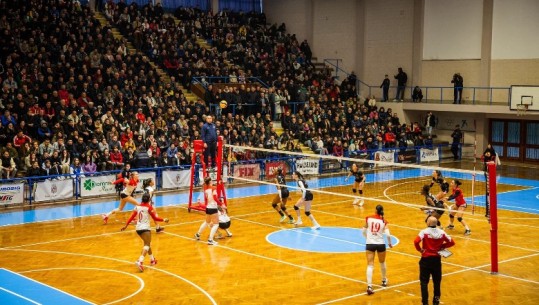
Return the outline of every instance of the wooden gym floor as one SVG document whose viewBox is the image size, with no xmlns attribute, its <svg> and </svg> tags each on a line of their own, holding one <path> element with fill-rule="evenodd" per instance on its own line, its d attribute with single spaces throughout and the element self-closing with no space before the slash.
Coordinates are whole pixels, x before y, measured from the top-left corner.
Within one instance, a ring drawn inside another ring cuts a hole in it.
<svg viewBox="0 0 539 305">
<path fill-rule="evenodd" d="M 124 233 L 120 229 L 128 213 L 113 216 L 108 225 L 103 225 L 100 216 L 86 217 L 13 226 L 0 227 L 0 268 L 5 268 L 54 287 L 96 304 L 397 304 L 420 304 L 420 289 L 418 279 L 419 255 L 413 246 L 413 239 L 424 226 L 424 215 L 416 208 L 388 203 L 384 204 L 392 235 L 400 240 L 399 244 L 388 251 L 387 260 L 389 286 L 385 288 L 375 285 L 375 295 L 366 296 L 366 261 L 364 252 L 346 253 L 320 253 L 295 250 L 276 246 L 266 241 L 267 234 L 284 229 L 292 229 L 292 225 L 279 223 L 279 216 L 269 205 L 273 194 L 229 200 L 233 237 L 219 240 L 219 246 L 210 246 L 194 240 L 193 236 L 203 219 L 201 212 L 188 213 L 184 205 L 158 209 L 159 215 L 171 219 L 163 234 L 153 234 L 152 248 L 159 263 L 140 274 L 134 265 L 143 244 L 131 225 Z M 490 228 L 480 208 L 476 214 L 464 216 L 472 230 L 472 236 L 463 236 L 463 228 L 456 222 L 454 231 L 447 231 L 456 241 L 452 257 L 443 260 L 442 304 L 539 304 L 539 241 L 539 215 L 499 210 L 499 275 L 490 274 Z M 352 206 L 350 198 L 316 194 L 312 212 L 323 227 L 363 227 L 365 216 L 373 214 L 376 202 L 367 200 L 363 208 Z M 422 198 L 411 190 L 420 190 L 425 181 L 410 182 L 412 187 L 404 191 L 393 183 L 366 184 L 366 196 L 385 200 L 412 201 L 423 204 Z M 498 192 L 520 190 L 521 186 L 499 185 Z M 380 267 L 375 263 L 374 284 L 380 284 Z M 292 191 L 292 200 L 288 205 L 290 210 L 299 196 Z M 350 193 L 349 187 L 324 190 Z M 444 215 L 441 222 L 447 226 L 448 218 Z M 202 240 L 207 239 L 207 230 L 203 233 Z M 311 224 L 303 215 L 303 223 Z"/>
</svg>

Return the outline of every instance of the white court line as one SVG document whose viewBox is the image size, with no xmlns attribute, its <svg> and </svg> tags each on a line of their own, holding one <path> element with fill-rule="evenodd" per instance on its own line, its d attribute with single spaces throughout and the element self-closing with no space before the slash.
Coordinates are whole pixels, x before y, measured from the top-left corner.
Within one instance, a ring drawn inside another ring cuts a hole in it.
<svg viewBox="0 0 539 305">
<path fill-rule="evenodd" d="M 133 262 L 119 259 L 116 258 L 78 253 L 60 251 L 44 250 L 22 249 L 14 249 L 0 248 L 0 251 L 12 251 L 25 252 L 48 253 L 68 255 L 79 256 L 93 258 L 115 261 L 133 266 Z M 211 297 L 208 292 L 203 289 L 199 286 L 189 280 L 174 273 L 152 266 L 145 266 L 145 268 L 149 268 L 176 278 L 189 284 L 198 290 L 204 295 L 205 295 L 212 304 L 217 305 L 216 301 Z"/>
<path fill-rule="evenodd" d="M 10 294 L 20 298 L 37 305 L 42 305 L 42 303 L 39 303 L 32 300 L 28 298 L 14 292 L 6 289 L 2 287 L 0 287 L 0 290 L 4 291 Z"/>
<path fill-rule="evenodd" d="M 111 269 L 96 268 L 78 267 L 69 267 L 67 268 L 58 267 L 54 268 L 38 269 L 24 271 L 18 273 L 22 274 L 36 272 L 55 270 L 94 270 L 101 271 L 114 272 L 126 275 L 133 277 L 139 281 L 139 289 L 130 295 L 112 302 L 106 303 L 103 305 L 113 304 L 127 300 L 140 293 L 144 288 L 145 284 L 143 280 L 139 277 L 133 274 L 127 272 Z"/>
</svg>

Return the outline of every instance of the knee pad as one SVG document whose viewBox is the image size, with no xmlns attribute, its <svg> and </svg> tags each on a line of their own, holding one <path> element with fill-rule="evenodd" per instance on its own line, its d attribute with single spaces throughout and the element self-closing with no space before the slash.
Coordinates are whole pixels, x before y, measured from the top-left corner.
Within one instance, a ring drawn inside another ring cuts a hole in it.
<svg viewBox="0 0 539 305">
<path fill-rule="evenodd" d="M 363 190 L 359 190 L 359 194 L 362 195 L 363 194 Z"/>
<path fill-rule="evenodd" d="M 449 214 L 450 219 L 454 219 L 455 217 L 455 216 L 450 214 L 450 216 Z"/>
<path fill-rule="evenodd" d="M 305 214 L 306 216 L 310 216 L 311 215 L 310 211 L 306 211 Z"/>
<path fill-rule="evenodd" d="M 299 210 L 299 206 L 298 208 L 295 204 L 294 206 L 294 210 Z"/>
<path fill-rule="evenodd" d="M 457 220 L 460 222 L 462 222 L 463 218 L 462 217 L 458 217 Z"/>
<path fill-rule="evenodd" d="M 143 250 L 148 251 L 149 251 L 150 247 L 149 246 L 145 246 L 144 245 Z"/>
<path fill-rule="evenodd" d="M 437 226 L 441 226 L 441 224 L 439 220 L 437 222 Z"/>
<path fill-rule="evenodd" d="M 275 208 L 277 207 L 277 203 L 272 203 L 272 207 Z"/>
<path fill-rule="evenodd" d="M 354 187 L 352 190 L 353 193 L 356 193 L 357 191 Z"/>
<path fill-rule="evenodd" d="M 281 209 L 283 212 L 286 211 L 286 206 L 282 205 L 281 204 Z"/>
</svg>

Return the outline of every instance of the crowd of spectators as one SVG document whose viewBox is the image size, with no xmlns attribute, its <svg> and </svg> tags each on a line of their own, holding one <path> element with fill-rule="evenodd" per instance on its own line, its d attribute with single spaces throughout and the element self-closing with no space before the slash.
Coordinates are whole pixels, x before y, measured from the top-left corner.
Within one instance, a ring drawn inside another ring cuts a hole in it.
<svg viewBox="0 0 539 305">
<path fill-rule="evenodd" d="M 0 81 L 2 85 L 0 100 L 0 142 L 1 164 L 4 177 L 13 177 L 17 170 L 28 177 L 58 173 L 86 173 L 119 169 L 129 163 L 133 168 L 191 164 L 193 140 L 200 139 L 200 130 L 206 115 L 216 115 L 216 127 L 227 143 L 248 147 L 253 146 L 300 152 L 300 143 L 319 153 L 361 155 L 368 149 L 393 148 L 428 144 L 418 123 L 408 125 L 401 122 L 397 115 L 358 96 L 354 73 L 339 83 L 327 69 L 317 70 L 311 62 L 312 54 L 307 41 L 299 43 L 295 36 L 287 33 L 285 24 L 267 26 L 264 14 L 221 12 L 215 15 L 195 9 L 177 9 L 178 22 L 165 14 L 158 4 L 139 7 L 135 4 L 107 2 L 104 9 L 110 23 L 124 33 L 139 51 L 133 54 L 127 50 L 127 40 L 114 38 L 111 28 L 100 24 L 89 9 L 75 1 L 18 0 L 12 1 L 0 0 Z M 187 101 L 183 88 L 189 88 L 193 77 L 221 76 L 230 85 L 220 86 L 207 84 L 206 96 L 194 101 Z M 236 149 L 227 158 L 231 160 L 249 160 L 268 156 L 245 149 Z M 169 72 L 170 80 L 162 79 L 152 66 L 151 60 Z M 227 100 L 230 107 L 216 112 L 209 106 L 223 99 Z M 280 120 L 284 131 L 280 136 L 273 126 L 275 120 Z M 197 42 L 200 37 L 210 42 L 211 48 L 201 48 Z M 256 84 L 247 82 L 248 77 L 257 77 L 262 81 Z M 302 106 L 292 109 L 291 102 Z"/>
</svg>

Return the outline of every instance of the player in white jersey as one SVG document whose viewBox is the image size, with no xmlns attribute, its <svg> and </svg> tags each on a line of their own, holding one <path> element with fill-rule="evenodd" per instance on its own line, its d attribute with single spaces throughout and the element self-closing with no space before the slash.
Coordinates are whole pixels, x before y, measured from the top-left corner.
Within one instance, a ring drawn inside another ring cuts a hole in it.
<svg viewBox="0 0 539 305">
<path fill-rule="evenodd" d="M 382 286 L 387 287 L 386 267 L 385 263 L 386 253 L 386 247 L 383 235 L 386 235 L 388 246 L 392 249 L 392 244 L 389 230 L 388 223 L 384 218 L 384 211 L 382 205 L 376 205 L 376 214 L 371 216 L 366 217 L 366 222 L 363 230 L 363 234 L 366 239 L 367 276 L 367 294 L 370 295 L 374 293 L 372 286 L 372 278 L 374 267 L 374 261 L 375 253 L 378 252 L 378 257 L 380 264 L 382 276 Z"/>
<path fill-rule="evenodd" d="M 163 219 L 157 216 L 150 202 L 152 197 L 147 193 L 142 196 L 142 203 L 136 206 L 133 212 L 130 217 L 127 221 L 125 225 L 121 228 L 121 232 L 125 230 L 131 221 L 133 221 L 136 216 L 137 221 L 136 226 L 136 231 L 139 236 L 143 240 L 144 244 L 141 255 L 136 262 L 138 268 L 142 273 L 144 270 L 144 266 L 143 264 L 146 254 L 150 255 L 150 265 L 156 265 L 157 261 L 153 255 L 151 247 L 151 230 L 150 217 L 155 221 L 163 221 L 167 223 L 170 221 L 166 218 Z"/>
<path fill-rule="evenodd" d="M 218 208 L 219 228 L 223 230 L 227 233 L 227 237 L 232 237 L 232 234 L 229 229 L 231 225 L 231 220 L 227 212 L 227 208 L 223 206 L 219 206 Z M 219 231 L 217 232 L 218 236 L 217 238 L 223 238 L 220 232 Z"/>
<path fill-rule="evenodd" d="M 129 179 L 121 178 L 111 183 L 119 185 L 120 183 L 124 184 L 124 188 L 120 194 L 120 202 L 119 207 L 114 209 L 107 213 L 102 215 L 103 220 L 104 224 L 107 224 L 109 217 L 114 213 L 123 211 L 126 204 L 128 202 L 136 206 L 139 204 L 133 196 L 133 194 L 137 187 L 139 181 L 139 177 L 138 172 L 131 172 Z"/>
<path fill-rule="evenodd" d="M 144 180 L 143 179 L 143 183 L 142 187 L 144 192 L 145 193 L 150 195 L 150 203 L 154 206 L 153 198 L 155 190 L 155 183 L 153 179 L 154 178 L 148 178 Z M 160 233 L 160 232 L 164 231 L 164 227 L 161 227 L 157 221 L 154 221 L 156 229 L 156 233 Z M 157 214 L 156 212 L 156 216 L 158 216 Z"/>
<path fill-rule="evenodd" d="M 211 177 L 206 177 L 204 180 L 204 195 L 207 203 L 206 208 L 206 219 L 201 225 L 197 233 L 195 233 L 195 239 L 200 241 L 200 235 L 206 227 L 210 227 L 210 233 L 208 241 L 208 245 L 216 245 L 217 243 L 214 239 L 215 234 L 219 227 L 218 206 L 222 204 L 217 196 L 217 192 L 216 187 L 212 185 Z"/>
<path fill-rule="evenodd" d="M 308 186 L 303 176 L 300 172 L 296 171 L 293 174 L 293 179 L 296 180 L 299 190 L 302 194 L 301 198 L 297 202 L 294 206 L 294 210 L 296 211 L 297 217 L 297 221 L 293 224 L 297 227 L 303 224 L 301 219 L 300 206 L 303 205 L 305 210 L 305 214 L 311 221 L 313 225 L 311 228 L 314 230 L 320 229 L 320 226 L 314 217 L 310 212 L 312 203 L 314 197 L 311 191 L 308 190 Z"/>
</svg>

